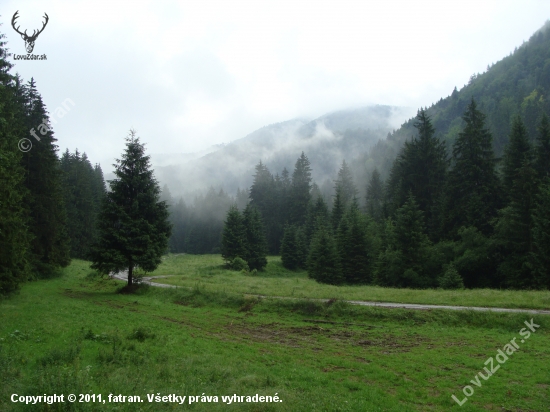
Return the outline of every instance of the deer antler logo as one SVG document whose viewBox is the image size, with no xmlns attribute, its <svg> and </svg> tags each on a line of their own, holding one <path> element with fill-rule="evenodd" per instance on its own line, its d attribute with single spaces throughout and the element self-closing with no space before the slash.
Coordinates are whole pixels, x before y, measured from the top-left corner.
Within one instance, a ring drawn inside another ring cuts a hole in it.
<svg viewBox="0 0 550 412">
<path fill-rule="evenodd" d="M 48 14 L 44 13 L 45 21 L 42 28 L 38 31 L 34 30 L 31 36 L 27 35 L 27 30 L 24 32 L 19 31 L 19 26 L 16 28 L 15 26 L 16 20 L 19 16 L 18 15 L 18 11 L 16 11 L 12 19 L 12 26 L 17 33 L 21 35 L 21 36 L 25 42 L 25 46 L 28 54 L 32 53 L 34 46 L 36 40 L 39 34 L 43 31 L 47 24 L 49 20 Z"/>
</svg>

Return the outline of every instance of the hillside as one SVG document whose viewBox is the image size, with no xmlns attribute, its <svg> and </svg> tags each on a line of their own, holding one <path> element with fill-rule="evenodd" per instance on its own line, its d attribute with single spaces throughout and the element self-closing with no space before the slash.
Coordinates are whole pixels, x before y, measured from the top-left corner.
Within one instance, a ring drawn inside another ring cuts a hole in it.
<svg viewBox="0 0 550 412">
<path fill-rule="evenodd" d="M 528 42 L 524 43 L 508 56 L 493 65 L 488 62 L 487 70 L 483 73 L 472 75 L 468 84 L 459 90 L 455 87 L 451 94 L 428 107 L 428 113 L 439 137 L 443 139 L 449 149 L 461 130 L 463 112 L 473 97 L 478 104 L 479 109 L 487 115 L 487 124 L 493 135 L 493 144 L 497 156 L 502 155 L 504 147 L 508 141 L 511 119 L 517 114 L 521 115 L 527 125 L 530 138 L 534 141 L 536 130 L 537 120 L 541 114 L 550 112 L 550 101 L 547 96 L 550 89 L 550 20 L 544 26 L 532 35 Z M 352 163 L 356 174 L 366 179 L 376 166 L 384 177 L 386 177 L 396 156 L 404 142 L 417 132 L 413 125 L 415 118 L 411 118 L 400 128 L 389 135 L 387 139 L 380 140 L 361 160 Z"/>
<path fill-rule="evenodd" d="M 164 184 L 168 184 L 173 195 L 179 196 L 208 188 L 209 186 L 222 187 L 229 193 L 235 193 L 238 187 L 245 188 L 251 185 L 255 166 L 261 159 L 274 174 L 280 173 L 285 167 L 292 172 L 295 161 L 302 151 L 306 153 L 312 164 L 314 180 L 320 184 L 328 180 L 331 183 L 343 159 L 352 160 L 369 150 L 376 142 L 384 138 L 412 113 L 410 109 L 376 105 L 362 108 L 343 110 L 326 114 L 314 120 L 294 119 L 266 126 L 253 132 L 246 136 L 198 158 L 192 156 L 178 155 L 171 154 L 154 156 L 153 161 L 157 178 Z M 168 165 L 166 159 L 174 159 L 173 163 Z"/>
</svg>

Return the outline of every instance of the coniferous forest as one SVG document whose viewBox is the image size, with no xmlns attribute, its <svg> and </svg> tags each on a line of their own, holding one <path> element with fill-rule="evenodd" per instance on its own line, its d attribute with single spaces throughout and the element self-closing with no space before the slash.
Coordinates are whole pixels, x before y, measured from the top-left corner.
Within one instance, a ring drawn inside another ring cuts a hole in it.
<svg viewBox="0 0 550 412">
<path fill-rule="evenodd" d="M 60 158 L 53 129 L 47 120 L 48 113 L 35 82 L 32 78 L 26 82 L 18 76 L 11 74 L 12 65 L 9 61 L 4 34 L 0 34 L 0 279 L 0 295 L 5 295 L 15 291 L 23 281 L 56 276 L 61 268 L 67 266 L 72 258 L 83 258 L 88 256 L 91 244 L 96 240 L 97 215 L 105 192 L 105 186 L 100 165 L 93 166 L 85 153 L 65 151 Z M 20 140 L 29 137 L 29 130 L 37 129 L 40 124 L 40 141 L 35 141 L 33 147 L 21 146 Z"/>
<path fill-rule="evenodd" d="M 311 169 L 322 166 L 311 164 L 306 153 L 296 153 L 295 164 L 274 172 L 260 160 L 256 166 L 252 186 L 232 194 L 211 187 L 191 202 L 173 198 L 167 185 L 160 191 L 151 188 L 151 198 L 166 202 L 172 228 L 167 250 L 176 253 L 220 253 L 227 264 L 261 270 L 266 264 L 266 254 L 280 254 L 284 266 L 289 269 L 307 269 L 310 278 L 328 284 L 371 284 L 393 287 L 428 288 L 483 288 L 546 289 L 550 287 L 550 125 L 550 27 L 548 23 L 527 42 L 503 60 L 472 76 L 468 85 L 427 108 L 420 108 L 416 117 L 381 141 L 359 161 L 342 162 L 330 193 L 313 181 Z M 101 236 L 106 236 L 107 191 L 101 168 L 77 150 L 60 153 L 51 124 L 29 151 L 20 150 L 17 143 L 49 116 L 34 79 L 26 81 L 13 74 L 3 34 L 0 43 L 0 295 L 12 293 L 23 281 L 53 276 L 73 258 L 89 258 Z M 170 228 L 163 226 L 162 233 L 169 234 Z"/>
</svg>

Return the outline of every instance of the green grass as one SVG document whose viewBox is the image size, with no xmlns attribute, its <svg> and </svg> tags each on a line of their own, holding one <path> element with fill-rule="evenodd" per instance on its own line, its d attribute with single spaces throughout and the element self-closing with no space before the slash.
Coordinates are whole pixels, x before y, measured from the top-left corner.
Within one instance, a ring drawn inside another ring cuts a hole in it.
<svg viewBox="0 0 550 412">
<path fill-rule="evenodd" d="M 386 288 L 375 286 L 336 286 L 320 284 L 308 278 L 305 271 L 291 271 L 284 268 L 279 257 L 273 256 L 268 257 L 268 264 L 265 271 L 259 272 L 257 276 L 248 276 L 242 273 L 224 269 L 221 255 L 188 255 L 179 254 L 166 256 L 162 263 L 152 276 L 167 276 L 155 280 L 155 282 L 193 288 L 198 283 L 210 291 L 217 291 L 231 293 L 302 298 L 314 298 L 407 303 L 466 306 L 479 306 L 513 308 L 550 309 L 550 291 L 519 291 L 484 289 L 461 290 L 455 291 L 431 289 L 423 290 Z"/>
<path fill-rule="evenodd" d="M 90 276 L 88 262 L 74 261 L 61 278 L 27 283 L 18 294 L 0 303 L 0 411 L 112 410 L 125 411 L 189 410 L 204 411 L 412 411 L 482 410 L 535 411 L 547 410 L 550 398 L 550 377 L 546 368 L 550 361 L 550 316 L 532 316 L 540 327 L 494 375 L 482 384 L 461 408 L 450 397 L 454 394 L 462 400 L 462 388 L 483 368 L 485 360 L 517 335 L 527 317 L 521 314 L 503 314 L 466 311 L 417 311 L 350 306 L 340 301 L 325 303 L 300 300 L 279 300 L 250 298 L 241 294 L 213 290 L 202 280 L 191 288 L 167 289 L 144 287 L 131 295 L 116 293 L 122 282 Z M 81 403 L 26 406 L 9 402 L 12 393 L 26 395 L 83 393 L 137 395 L 146 401 L 138 405 L 127 403 Z M 166 395 L 279 395 L 283 403 L 234 404 L 214 403 L 175 404 L 147 402 L 147 393 Z M 234 280 L 241 274 L 222 274 Z M 200 272 L 200 263 L 196 262 L 194 270 Z"/>
</svg>

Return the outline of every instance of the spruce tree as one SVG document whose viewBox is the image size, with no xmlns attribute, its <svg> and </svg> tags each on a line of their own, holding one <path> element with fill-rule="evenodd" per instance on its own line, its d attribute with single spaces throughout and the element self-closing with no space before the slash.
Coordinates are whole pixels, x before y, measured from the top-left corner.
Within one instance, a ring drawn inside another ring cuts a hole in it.
<svg viewBox="0 0 550 412">
<path fill-rule="evenodd" d="M 533 247 L 529 257 L 530 263 L 530 267 L 533 273 L 533 287 L 541 289 L 550 289 L 550 216 L 548 212 L 550 209 L 550 178 L 546 178 L 540 187 L 533 213 L 533 228 L 532 233 L 533 243 Z"/>
<path fill-rule="evenodd" d="M 344 160 L 338 174 L 337 180 L 335 182 L 335 194 L 332 211 L 332 217 L 333 229 L 336 230 L 343 216 L 345 211 L 357 195 L 357 190 L 354 184 L 349 168 Z"/>
<path fill-rule="evenodd" d="M 341 284 L 343 280 L 339 258 L 335 242 L 327 229 L 321 224 L 313 239 L 308 258 L 308 276 L 320 283 L 335 284 Z"/>
<path fill-rule="evenodd" d="M 145 155 L 145 148 L 132 129 L 126 140 L 126 148 L 121 159 L 116 159 L 115 170 L 115 179 L 109 181 L 110 190 L 106 195 L 99 218 L 99 232 L 98 241 L 91 250 L 92 268 L 103 274 L 128 270 L 128 287 L 133 284 L 134 270 L 138 268 L 145 272 L 154 271 L 161 262 L 161 256 L 167 252 L 168 242 L 171 232 L 168 208 L 165 202 L 160 201 L 160 189 L 150 165 L 150 157 Z"/>
<path fill-rule="evenodd" d="M 289 200 L 290 223 L 300 226 L 304 224 L 306 219 L 307 211 L 310 200 L 311 180 L 312 182 L 310 163 L 306 155 L 302 152 L 300 157 L 296 162 L 294 171 L 292 177 Z"/>
<path fill-rule="evenodd" d="M 225 219 L 222 235 L 222 242 L 221 246 L 222 258 L 229 264 L 236 258 L 238 257 L 244 260 L 247 260 L 247 249 L 245 227 L 244 228 L 243 218 L 236 205 L 232 205 L 228 210 L 226 220 Z"/>
<path fill-rule="evenodd" d="M 440 205 L 446 177 L 447 159 L 446 150 L 443 142 L 435 136 L 435 130 L 425 109 L 422 109 L 418 112 L 414 126 L 418 129 L 418 137 L 405 143 L 401 152 L 394 162 L 387 185 L 387 201 L 390 213 L 393 213 L 407 201 L 409 192 L 415 197 L 419 207 L 424 213 L 428 232 L 431 238 L 436 239 L 440 236 L 439 229 Z"/>
<path fill-rule="evenodd" d="M 505 286 L 515 288 L 528 288 L 535 287 L 533 273 L 529 264 L 530 255 L 533 251 L 533 212 L 535 205 L 535 198 L 537 191 L 537 176 L 531 159 L 525 155 L 522 165 L 516 171 L 516 175 L 511 189 L 508 194 L 509 198 L 509 205 L 501 210 L 499 218 L 495 228 L 495 238 L 502 252 L 503 259 L 499 266 L 498 271 Z"/>
<path fill-rule="evenodd" d="M 505 193 L 507 197 L 508 203 L 511 199 L 514 185 L 514 181 L 518 178 L 519 170 L 521 168 L 525 161 L 530 162 L 532 154 L 526 128 L 520 116 L 519 115 L 514 118 L 512 125 L 509 142 L 505 149 L 503 160 L 503 180 Z"/>
<path fill-rule="evenodd" d="M 460 226 L 473 226 L 486 235 L 492 231 L 491 220 L 496 217 L 497 211 L 500 206 L 500 185 L 495 169 L 496 161 L 492 147 L 492 136 L 485 124 L 485 115 L 477 109 L 476 102 L 472 99 L 463 116 L 464 127 L 454 144 L 452 159 L 453 167 L 449 174 L 445 192 L 444 215 L 442 219 L 443 228 L 446 236 L 451 238 L 457 235 Z"/>
<path fill-rule="evenodd" d="M 247 250 L 246 254 L 248 266 L 252 270 L 262 270 L 267 264 L 267 243 L 264 226 L 260 214 L 256 208 L 248 204 L 243 213 L 243 222 L 245 234 L 246 248 Z"/>
<path fill-rule="evenodd" d="M 331 220 L 333 232 L 337 230 L 339 226 L 345 211 L 345 207 L 343 199 L 342 192 L 337 189 L 336 193 L 334 197 L 333 205 L 331 213 Z"/>
<path fill-rule="evenodd" d="M 309 248 L 313 237 L 317 229 L 320 222 L 325 225 L 329 225 L 330 219 L 330 214 L 327 206 L 322 196 L 320 194 L 313 198 L 308 208 L 308 212 L 306 218 L 306 222 L 303 228 L 305 237 L 305 243 L 307 252 L 306 255 L 309 254 Z"/>
<path fill-rule="evenodd" d="M 343 204 L 346 209 L 350 204 L 357 194 L 357 190 L 354 184 L 350 169 L 344 159 L 338 173 L 337 179 L 335 182 L 335 190 L 340 192 Z"/>
<path fill-rule="evenodd" d="M 279 252 L 281 233 L 280 223 L 278 220 L 279 208 L 277 196 L 277 189 L 274 177 L 266 166 L 260 161 L 255 168 L 256 172 L 254 176 L 254 180 L 250 190 L 250 204 L 258 209 L 262 217 L 265 227 L 269 253 L 276 254 Z"/>
<path fill-rule="evenodd" d="M 9 294 L 17 289 L 20 283 L 30 278 L 30 252 L 32 236 L 30 232 L 28 210 L 27 206 L 28 198 L 28 192 L 24 184 L 25 172 L 21 164 L 22 153 L 18 148 L 18 143 L 22 138 L 26 138 L 28 133 L 24 126 L 24 106 L 17 98 L 17 84 L 14 77 L 9 73 L 12 65 L 8 60 L 9 54 L 6 48 L 5 35 L 0 32 L 0 200 L 0 296 Z"/>
<path fill-rule="evenodd" d="M 366 196 L 366 208 L 367 212 L 376 222 L 380 222 L 383 217 L 383 185 L 378 171 L 376 167 L 372 173 L 371 178 L 367 187 Z"/>
<path fill-rule="evenodd" d="M 343 277 L 346 282 L 352 284 L 365 284 L 371 282 L 371 271 L 369 255 L 369 248 L 366 229 L 366 222 L 360 211 L 356 202 L 353 201 L 341 222 L 337 232 L 337 244 L 342 270 Z"/>
<path fill-rule="evenodd" d="M 535 168 L 537 172 L 539 181 L 547 177 L 550 177 L 550 123 L 545 113 L 542 117 L 538 130 L 537 140 L 535 150 Z"/>
<path fill-rule="evenodd" d="M 295 225 L 286 225 L 284 229 L 284 233 L 281 245 L 281 260 L 284 267 L 288 269 L 293 270 L 298 269 L 300 265 L 299 253 L 296 236 L 297 230 Z"/>
<path fill-rule="evenodd" d="M 413 195 L 409 193 L 409 198 L 403 206 L 397 210 L 395 224 L 390 219 L 387 223 L 384 248 L 379 258 L 376 276 L 377 283 L 384 286 L 407 287 L 429 287 L 435 285 L 435 279 L 430 278 L 430 274 L 426 270 L 426 263 L 429 257 L 429 248 L 431 244 L 425 230 L 423 213 L 420 209 Z"/>
<path fill-rule="evenodd" d="M 62 173 L 59 167 L 57 153 L 58 147 L 48 117 L 47 112 L 33 78 L 24 89 L 26 112 L 25 126 L 30 133 L 36 135 L 40 140 L 33 143 L 32 149 L 23 154 L 22 164 L 26 172 L 25 184 L 29 193 L 29 203 L 31 222 L 31 228 L 33 236 L 32 246 L 33 262 L 36 273 L 39 277 L 50 276 L 60 267 L 68 265 L 70 261 L 70 246 L 69 239 L 66 229 L 66 217 L 61 183 Z"/>
</svg>

